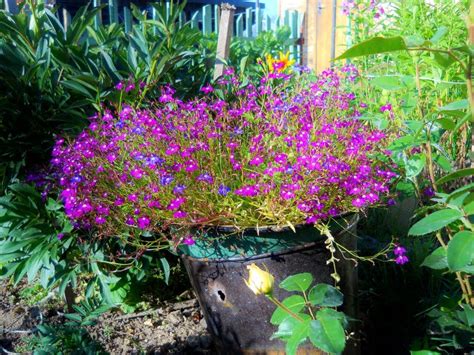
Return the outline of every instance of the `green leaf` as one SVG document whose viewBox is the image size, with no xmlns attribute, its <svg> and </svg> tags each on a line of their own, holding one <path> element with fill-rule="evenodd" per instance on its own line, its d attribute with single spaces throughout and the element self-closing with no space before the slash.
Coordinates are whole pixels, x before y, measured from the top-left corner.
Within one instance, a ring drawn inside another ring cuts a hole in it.
<svg viewBox="0 0 474 355">
<path fill-rule="evenodd" d="M 402 50 L 406 50 L 407 46 L 403 38 L 399 36 L 386 38 L 382 37 L 375 37 L 367 40 L 355 45 L 347 50 L 341 55 L 334 60 L 338 60 L 357 57 L 383 53 L 397 51 Z"/>
<path fill-rule="evenodd" d="M 340 319 L 334 317 L 333 314 L 326 309 L 319 310 L 316 315 L 317 320 L 311 321 L 311 326 L 309 330 L 309 337 L 314 346 L 324 351 L 331 353 L 341 353 L 345 347 L 345 333 Z"/>
<path fill-rule="evenodd" d="M 459 231 L 448 244 L 447 256 L 447 260 L 449 268 L 454 271 L 459 271 L 473 263 L 474 259 L 474 232 L 468 231 Z"/>
<path fill-rule="evenodd" d="M 164 274 L 165 280 L 166 285 L 168 285 L 170 274 L 170 266 L 166 258 L 162 257 L 161 259 L 160 257 L 160 261 Z"/>
<path fill-rule="evenodd" d="M 456 101 L 439 108 L 437 109 L 440 111 L 454 111 L 467 109 L 469 107 L 469 103 L 467 99 L 463 99 L 463 100 Z"/>
<path fill-rule="evenodd" d="M 419 350 L 417 351 L 410 351 L 410 355 L 440 355 L 440 353 L 436 351 L 426 350 Z"/>
<path fill-rule="evenodd" d="M 381 77 L 376 77 L 370 81 L 371 84 L 376 87 L 382 89 L 390 91 L 403 89 L 404 87 L 401 83 L 399 78 L 395 77 L 379 76 Z"/>
<path fill-rule="evenodd" d="M 313 276 L 309 273 L 299 273 L 301 274 L 296 274 L 288 277 L 280 283 L 280 288 L 282 288 L 288 291 L 296 291 L 305 292 L 309 287 L 313 281 Z"/>
<path fill-rule="evenodd" d="M 407 234 L 417 236 L 427 234 L 438 230 L 461 218 L 463 215 L 460 211 L 452 209 L 442 209 L 444 210 L 437 211 L 425 217 L 413 225 Z"/>
<path fill-rule="evenodd" d="M 303 309 L 305 305 L 305 301 L 303 297 L 299 295 L 292 295 L 282 301 L 283 305 L 289 308 L 292 312 L 297 313 Z M 277 307 L 273 313 L 270 322 L 275 325 L 279 324 L 286 318 L 291 315 L 286 311 L 280 307 Z"/>
<path fill-rule="evenodd" d="M 294 327 L 292 334 L 287 341 L 286 348 L 286 354 L 291 355 L 296 354 L 299 345 L 305 341 L 308 336 L 311 323 L 310 318 L 307 321 L 301 322 Z"/>
<path fill-rule="evenodd" d="M 308 294 L 308 298 L 312 305 L 317 306 L 336 307 L 342 305 L 343 301 L 343 294 L 338 290 L 334 287 L 328 284 L 320 283 L 313 287 Z"/>
<path fill-rule="evenodd" d="M 464 169 L 456 170 L 456 171 L 445 176 L 437 180 L 436 184 L 440 185 L 456 179 L 462 178 L 467 176 L 471 176 L 474 175 L 474 168 L 466 168 Z"/>
<path fill-rule="evenodd" d="M 299 325 L 301 322 L 293 317 L 288 317 L 280 324 L 277 331 L 272 335 L 271 339 L 280 338 L 278 339 L 287 340 L 292 336 L 294 328 Z M 311 319 L 309 315 L 305 314 L 298 314 L 302 319 L 306 321 L 306 320 Z"/>
<path fill-rule="evenodd" d="M 437 270 L 444 269 L 448 268 L 447 257 L 447 252 L 445 248 L 443 247 L 439 247 L 429 255 L 427 256 L 421 265 L 422 266 L 429 267 L 429 268 Z"/>
<path fill-rule="evenodd" d="M 426 162 L 426 158 L 425 154 L 421 153 L 417 154 L 415 154 L 409 158 L 407 162 L 406 163 L 406 176 L 409 178 L 415 177 L 419 175 L 423 170 L 425 166 Z"/>
<path fill-rule="evenodd" d="M 438 28 L 438 29 L 435 33 L 430 40 L 432 43 L 436 43 L 440 41 L 448 32 L 448 28 L 446 26 L 442 26 Z"/>
</svg>

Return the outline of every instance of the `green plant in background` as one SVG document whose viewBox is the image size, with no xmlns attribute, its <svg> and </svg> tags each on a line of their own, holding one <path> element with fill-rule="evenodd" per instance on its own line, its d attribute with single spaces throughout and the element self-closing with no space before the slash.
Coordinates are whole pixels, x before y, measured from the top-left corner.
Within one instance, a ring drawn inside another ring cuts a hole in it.
<svg viewBox="0 0 474 355">
<path fill-rule="evenodd" d="M 92 339 L 88 332 L 87 327 L 95 325 L 100 315 L 110 309 L 110 305 L 103 305 L 95 299 L 90 299 L 87 301 L 83 301 L 79 304 L 73 306 L 75 313 L 65 314 L 65 318 L 70 320 L 60 325 L 39 324 L 36 328 L 37 334 L 23 340 L 23 345 L 17 351 L 27 352 L 32 351 L 34 355 L 59 354 L 106 354 L 99 343 Z"/>
<path fill-rule="evenodd" d="M 473 183 L 463 183 L 462 179 L 473 176 L 474 169 L 468 168 L 470 160 L 468 149 L 471 141 L 474 106 L 472 80 L 472 65 L 474 53 L 471 46 L 460 44 L 454 47 L 443 47 L 440 40 L 450 31 L 441 26 L 428 40 L 418 36 L 375 37 L 362 42 L 347 50 L 339 59 L 363 57 L 381 53 L 400 53 L 412 59 L 413 76 L 377 77 L 371 83 L 393 93 L 392 97 L 398 98 L 396 91 L 402 89 L 417 94 L 418 98 L 408 106 L 403 107 L 409 100 L 401 101 L 402 110 L 397 112 L 390 106 L 387 110 L 392 118 L 398 114 L 405 119 L 399 120 L 403 134 L 390 145 L 392 159 L 404 173 L 402 184 L 404 188 L 409 187 L 422 204 L 418 214 L 422 219 L 412 226 L 408 234 L 416 236 L 434 233 L 439 246 L 423 261 L 423 266 L 453 274 L 460 286 L 459 302 L 448 303 L 441 301 L 439 306 L 425 314 L 432 319 L 431 331 L 438 336 L 431 336 L 432 343 L 440 349 L 467 349 L 472 346 L 474 318 L 472 289 L 469 280 L 473 272 L 474 252 L 474 236 L 472 224 L 474 187 Z M 426 68 L 432 68 L 432 80 L 428 79 L 429 84 L 422 83 Z M 380 114 L 367 118 L 375 125 L 380 124 Z M 456 82 L 445 82 L 439 74 L 454 78 Z M 432 197 L 434 204 L 422 205 L 426 197 Z M 396 62 L 402 56 L 395 56 L 394 68 L 402 65 L 404 61 Z M 456 90 L 446 89 L 446 84 L 458 86 Z"/>
<path fill-rule="evenodd" d="M 340 353 L 345 349 L 346 340 L 345 329 L 348 325 L 347 317 L 341 312 L 335 310 L 334 308 L 343 305 L 343 295 L 339 290 L 328 284 L 319 283 L 311 287 L 314 278 L 308 273 L 302 273 L 289 276 L 279 284 L 280 288 L 290 292 L 297 292 L 301 294 L 294 294 L 280 301 L 274 296 L 273 291 L 274 278 L 269 272 L 261 269 L 255 264 L 247 266 L 249 270 L 249 279 L 244 282 L 257 295 L 263 294 L 277 306 L 270 320 L 273 325 L 278 326 L 278 330 L 274 333 L 272 338 L 276 338 L 286 342 L 286 354 L 296 354 L 299 346 L 308 340 L 317 348 L 328 353 Z"/>
</svg>

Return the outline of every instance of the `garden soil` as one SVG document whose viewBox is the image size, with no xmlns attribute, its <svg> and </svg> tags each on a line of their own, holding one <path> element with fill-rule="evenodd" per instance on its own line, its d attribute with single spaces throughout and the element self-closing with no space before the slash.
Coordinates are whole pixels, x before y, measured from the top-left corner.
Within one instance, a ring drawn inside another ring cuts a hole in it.
<svg viewBox="0 0 474 355">
<path fill-rule="evenodd" d="M 208 332 L 197 302 L 189 291 L 189 299 L 176 303 L 168 302 L 149 310 L 135 313 L 125 314 L 119 311 L 108 311 L 99 318 L 97 324 L 86 328 L 91 337 L 101 345 L 109 354 L 136 354 L 140 353 L 157 354 L 208 354 L 215 353 L 215 349 Z M 51 297 L 45 301 L 41 301 L 33 305 L 27 305 L 23 299 L 19 297 L 18 291 L 21 287 L 14 287 L 6 282 L 0 282 L 0 354 L 12 354 L 27 353 L 27 339 L 37 333 L 35 327 L 39 324 L 59 325 L 65 322 L 64 311 L 64 305 Z"/>
</svg>

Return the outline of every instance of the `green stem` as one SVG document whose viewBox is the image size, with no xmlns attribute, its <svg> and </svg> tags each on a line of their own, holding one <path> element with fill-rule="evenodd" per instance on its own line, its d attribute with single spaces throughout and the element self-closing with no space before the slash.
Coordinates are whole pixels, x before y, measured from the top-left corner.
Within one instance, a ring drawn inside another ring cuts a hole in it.
<svg viewBox="0 0 474 355">
<path fill-rule="evenodd" d="M 316 318 L 310 305 L 310 303 L 307 297 L 306 292 L 303 291 L 303 295 L 305 302 L 307 308 L 309 312 L 312 319 L 315 320 L 316 320 Z"/>
<path fill-rule="evenodd" d="M 290 315 L 294 318 L 301 322 L 305 321 L 299 316 L 278 300 L 271 295 L 272 294 L 267 294 L 269 295 L 266 295 L 268 299 L 274 303 L 276 305 L 281 308 Z"/>
</svg>

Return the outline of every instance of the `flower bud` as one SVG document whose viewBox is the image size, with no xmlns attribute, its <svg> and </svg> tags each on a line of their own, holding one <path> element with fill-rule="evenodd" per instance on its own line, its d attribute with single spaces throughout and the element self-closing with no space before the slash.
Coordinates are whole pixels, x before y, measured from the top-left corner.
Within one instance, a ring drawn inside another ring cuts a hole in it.
<svg viewBox="0 0 474 355">
<path fill-rule="evenodd" d="M 272 293 L 274 281 L 274 277 L 268 272 L 259 268 L 255 263 L 251 263 L 253 264 L 246 266 L 249 271 L 249 279 L 244 281 L 246 284 L 256 295 L 263 294 L 267 295 Z"/>
</svg>

